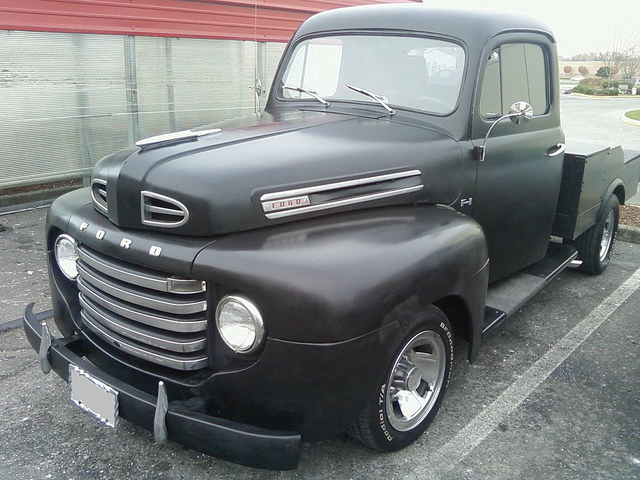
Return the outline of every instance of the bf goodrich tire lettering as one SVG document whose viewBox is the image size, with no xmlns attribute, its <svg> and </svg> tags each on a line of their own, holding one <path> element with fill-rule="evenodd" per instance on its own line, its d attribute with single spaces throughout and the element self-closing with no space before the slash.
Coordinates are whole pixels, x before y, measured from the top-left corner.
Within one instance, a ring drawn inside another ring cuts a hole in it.
<svg viewBox="0 0 640 480">
<path fill-rule="evenodd" d="M 445 315 L 435 307 L 429 307 L 411 326 L 405 326 L 405 335 L 374 397 L 370 399 L 367 409 L 349 430 L 350 435 L 371 448 L 386 451 L 394 451 L 405 447 L 415 441 L 427 428 L 436 414 L 442 401 L 448 384 L 453 357 L 453 335 L 448 321 Z"/>
</svg>

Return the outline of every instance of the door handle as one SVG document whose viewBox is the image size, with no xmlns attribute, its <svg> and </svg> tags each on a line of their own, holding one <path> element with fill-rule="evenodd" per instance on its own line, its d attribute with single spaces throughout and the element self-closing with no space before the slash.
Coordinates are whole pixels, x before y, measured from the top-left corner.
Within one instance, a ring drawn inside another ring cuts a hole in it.
<svg viewBox="0 0 640 480">
<path fill-rule="evenodd" d="M 566 148 L 566 144 L 562 143 L 559 143 L 553 147 L 550 148 L 547 152 L 547 156 L 550 157 L 554 157 L 559 155 L 565 152 Z"/>
</svg>

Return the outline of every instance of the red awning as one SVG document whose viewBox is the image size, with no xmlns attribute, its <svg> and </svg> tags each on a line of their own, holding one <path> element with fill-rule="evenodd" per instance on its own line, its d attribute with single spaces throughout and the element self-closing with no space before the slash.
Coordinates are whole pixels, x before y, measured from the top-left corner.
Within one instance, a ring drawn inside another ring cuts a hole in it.
<svg viewBox="0 0 640 480">
<path fill-rule="evenodd" d="M 78 33 L 207 38 L 287 42 L 300 24 L 314 13 L 343 6 L 382 3 L 392 3 L 392 0 L 85 0 L 0 0 L 0 30 L 44 31 Z M 395 2 L 406 2 L 418 0 L 395 0 Z"/>
</svg>

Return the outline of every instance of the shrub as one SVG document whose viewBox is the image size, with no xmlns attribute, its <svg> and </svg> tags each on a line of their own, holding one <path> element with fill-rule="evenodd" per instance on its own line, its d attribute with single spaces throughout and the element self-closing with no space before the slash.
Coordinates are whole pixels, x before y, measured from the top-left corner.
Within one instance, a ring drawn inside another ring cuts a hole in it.
<svg viewBox="0 0 640 480">
<path fill-rule="evenodd" d="M 591 88 L 595 90 L 602 88 L 603 84 L 603 80 L 599 78 L 586 78 L 580 82 L 580 85 L 583 85 Z"/>
<path fill-rule="evenodd" d="M 564 72 L 564 73 L 568 74 L 571 73 L 572 69 L 572 67 L 570 66 L 565 66 L 563 70 Z"/>
<path fill-rule="evenodd" d="M 600 95 L 607 96 L 615 96 L 619 95 L 619 90 L 616 88 L 612 88 L 610 89 L 606 89 L 601 92 L 599 92 Z"/>
<path fill-rule="evenodd" d="M 594 89 L 582 83 L 578 85 L 572 90 L 572 93 L 578 93 L 588 95 L 593 95 L 594 93 Z"/>
<path fill-rule="evenodd" d="M 613 81 L 611 86 L 615 88 L 619 88 L 620 86 L 625 85 L 628 87 L 628 91 L 630 92 L 633 85 L 630 80 L 622 80 L 618 81 Z"/>
</svg>

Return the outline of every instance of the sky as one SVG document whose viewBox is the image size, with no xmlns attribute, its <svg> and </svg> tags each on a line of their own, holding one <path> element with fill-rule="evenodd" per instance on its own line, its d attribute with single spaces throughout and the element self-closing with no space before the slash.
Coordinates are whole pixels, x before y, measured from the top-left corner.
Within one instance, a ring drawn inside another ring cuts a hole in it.
<svg viewBox="0 0 640 480">
<path fill-rule="evenodd" d="M 619 2 L 615 0 L 610 3 L 602 2 L 592 3 L 575 0 L 449 0 L 422 0 L 426 4 L 449 7 L 470 8 L 484 8 L 515 11 L 536 17 L 549 25 L 554 32 L 558 43 L 558 54 L 567 57 L 582 53 L 606 51 L 610 49 L 614 38 L 618 36 L 618 42 L 624 37 L 631 35 L 636 31 L 640 37 L 640 16 L 637 12 L 637 2 Z M 615 7 L 622 4 L 636 5 L 624 12 Z"/>
</svg>

